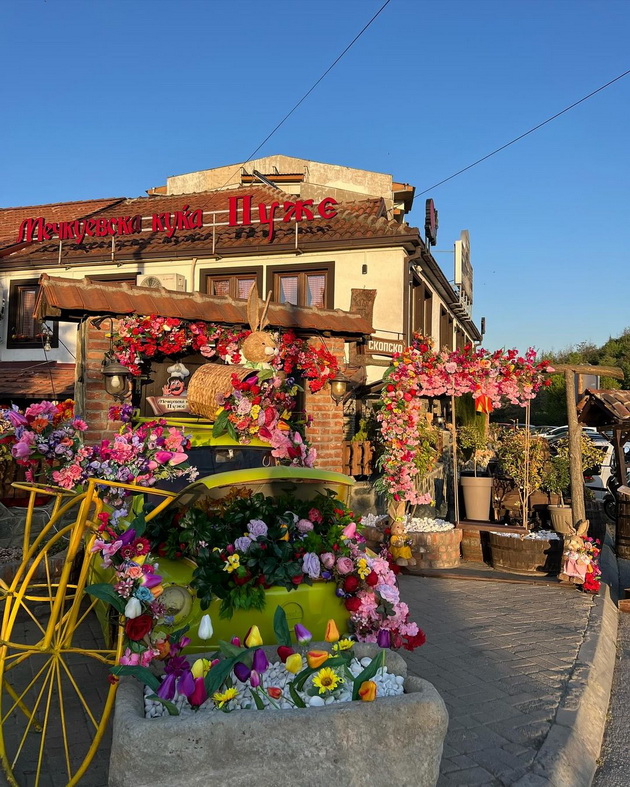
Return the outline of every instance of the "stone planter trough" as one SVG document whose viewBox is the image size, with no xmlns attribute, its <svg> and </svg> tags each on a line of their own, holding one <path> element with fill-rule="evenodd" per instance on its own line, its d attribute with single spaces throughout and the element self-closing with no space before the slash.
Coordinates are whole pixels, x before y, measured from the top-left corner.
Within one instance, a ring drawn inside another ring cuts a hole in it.
<svg viewBox="0 0 630 787">
<path fill-rule="evenodd" d="M 397 697 L 385 697 L 372 702 L 350 702 L 317 708 L 266 711 L 202 712 L 186 718 L 168 717 L 144 719 L 143 686 L 132 678 L 122 678 L 117 692 L 108 787 L 155 787 L 156 783 L 202 787 L 246 787 L 254 784 L 258 787 L 320 787 L 327 784 L 379 787 L 412 784 L 416 787 L 433 787 L 437 781 L 448 716 L 444 703 L 433 685 L 422 679 L 407 675 L 406 663 L 398 654 L 388 651 L 386 664 L 390 670 L 405 676 L 405 694 Z M 358 645 L 355 649 L 356 657 L 373 656 L 379 651 L 375 645 Z M 278 660 L 274 648 L 267 648 L 269 660 Z M 326 645 L 312 644 L 318 648 L 330 648 Z"/>
<path fill-rule="evenodd" d="M 462 530 L 458 528 L 437 532 L 410 532 L 405 535 L 411 543 L 412 554 L 417 560 L 417 568 L 445 569 L 458 567 L 460 563 L 460 546 L 462 539 Z"/>
</svg>

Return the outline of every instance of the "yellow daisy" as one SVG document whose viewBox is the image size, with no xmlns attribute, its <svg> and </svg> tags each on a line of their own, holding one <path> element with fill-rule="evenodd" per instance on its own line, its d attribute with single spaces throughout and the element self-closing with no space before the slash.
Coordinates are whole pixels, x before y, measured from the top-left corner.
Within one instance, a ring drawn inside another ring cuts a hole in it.
<svg viewBox="0 0 630 787">
<path fill-rule="evenodd" d="M 313 685 L 319 689 L 319 694 L 323 694 L 329 691 L 334 691 L 343 680 L 332 668 L 324 667 L 313 677 Z"/>
<path fill-rule="evenodd" d="M 217 692 L 213 694 L 212 699 L 215 704 L 218 708 L 222 708 L 225 704 L 236 698 L 238 696 L 238 692 L 236 688 L 229 688 L 224 692 Z"/>
</svg>

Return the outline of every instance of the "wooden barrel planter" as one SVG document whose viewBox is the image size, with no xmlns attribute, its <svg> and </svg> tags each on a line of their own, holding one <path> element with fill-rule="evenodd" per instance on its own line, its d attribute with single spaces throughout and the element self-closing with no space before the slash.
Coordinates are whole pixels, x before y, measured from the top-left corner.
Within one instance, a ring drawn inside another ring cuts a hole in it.
<svg viewBox="0 0 630 787">
<path fill-rule="evenodd" d="M 412 555 L 417 560 L 417 567 L 438 569 L 454 568 L 460 566 L 460 546 L 462 539 L 462 530 L 458 528 L 439 532 L 406 532 L 406 539 L 411 542 Z"/>
<path fill-rule="evenodd" d="M 620 494 L 618 496 L 618 512 L 616 526 L 616 536 L 615 541 L 617 558 L 630 559 L 630 498 Z"/>
<path fill-rule="evenodd" d="M 545 540 L 516 537 L 490 532 L 489 539 L 492 567 L 515 573 L 554 575 L 559 573 L 561 566 L 564 541 L 560 539 Z"/>
</svg>

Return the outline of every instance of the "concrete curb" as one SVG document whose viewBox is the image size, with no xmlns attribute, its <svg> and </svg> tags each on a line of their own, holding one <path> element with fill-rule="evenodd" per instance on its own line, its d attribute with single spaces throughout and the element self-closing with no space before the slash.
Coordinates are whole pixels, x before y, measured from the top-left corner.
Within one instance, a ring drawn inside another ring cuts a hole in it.
<svg viewBox="0 0 630 787">
<path fill-rule="evenodd" d="M 582 644 L 551 728 L 528 773 L 513 784 L 513 787 L 590 787 L 595 775 L 605 728 L 616 657 L 618 611 L 611 597 L 611 588 L 602 582 L 600 593 L 594 600 Z M 616 596 L 617 570 L 616 560 L 611 550 L 602 551 L 602 568 L 605 579 L 613 585 L 613 592 Z"/>
</svg>

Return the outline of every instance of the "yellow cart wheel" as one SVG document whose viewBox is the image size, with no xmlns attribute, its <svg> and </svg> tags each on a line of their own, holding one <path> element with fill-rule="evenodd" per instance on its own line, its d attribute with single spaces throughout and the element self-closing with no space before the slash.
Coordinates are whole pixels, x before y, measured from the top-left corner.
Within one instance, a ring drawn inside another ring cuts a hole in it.
<svg viewBox="0 0 630 787">
<path fill-rule="evenodd" d="M 93 501 L 88 495 L 75 522 L 62 528 L 54 517 L 29 548 L 12 584 L 2 587 L 4 608 L 0 638 L 0 760 L 9 784 L 13 787 L 49 785 L 52 776 L 57 784 L 76 785 L 94 758 L 106 728 L 115 697 L 116 686 L 108 681 L 109 668 L 119 659 L 123 629 L 118 630 L 117 641 L 109 648 L 105 647 L 93 609 L 97 601 L 84 594 L 94 536 L 93 527 L 87 516 Z"/>
</svg>

